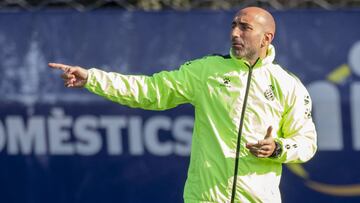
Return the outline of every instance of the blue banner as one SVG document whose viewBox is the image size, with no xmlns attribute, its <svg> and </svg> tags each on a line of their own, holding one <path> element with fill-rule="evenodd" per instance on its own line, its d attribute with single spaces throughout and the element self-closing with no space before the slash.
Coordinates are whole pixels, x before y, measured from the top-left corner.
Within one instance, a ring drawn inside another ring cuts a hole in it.
<svg viewBox="0 0 360 203">
<path fill-rule="evenodd" d="M 151 74 L 159 71 L 176 69 L 186 61 L 215 53 L 228 54 L 230 45 L 229 34 L 234 11 L 150 12 L 135 12 L 115 10 L 100 10 L 82 13 L 68 10 L 47 10 L 35 12 L 0 12 L 0 141 L 0 202 L 14 203 L 129 202 L 182 202 L 182 196 L 189 160 L 193 122 L 193 106 L 184 105 L 168 111 L 158 112 L 133 109 L 115 104 L 93 95 L 85 90 L 64 88 L 58 72 L 47 68 L 47 62 L 58 62 L 86 67 L 98 67 L 105 70 L 131 74 Z M 360 11 L 326 11 L 301 10 L 297 11 L 273 11 L 277 24 L 275 41 L 276 61 L 284 67 L 298 76 L 306 85 L 313 99 L 313 117 L 317 127 L 319 151 L 309 163 L 284 165 L 281 187 L 283 202 L 359 202 L 360 198 L 360 78 L 360 40 Z"/>
</svg>

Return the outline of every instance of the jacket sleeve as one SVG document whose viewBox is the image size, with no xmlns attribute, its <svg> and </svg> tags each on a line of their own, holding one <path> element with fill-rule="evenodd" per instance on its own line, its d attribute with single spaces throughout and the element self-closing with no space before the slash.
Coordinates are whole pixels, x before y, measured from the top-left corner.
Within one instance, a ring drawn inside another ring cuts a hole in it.
<svg viewBox="0 0 360 203">
<path fill-rule="evenodd" d="M 125 75 L 117 73 L 102 71 L 94 68 L 88 70 L 88 79 L 85 88 L 94 93 L 112 101 L 131 107 L 152 110 L 162 110 L 172 108 L 184 103 L 190 103 L 194 105 L 196 93 L 197 75 L 195 72 L 201 66 L 200 62 L 189 62 L 181 66 L 179 70 L 171 71 L 164 71 L 156 73 L 151 76 L 131 75 Z"/>
<path fill-rule="evenodd" d="M 296 80 L 296 84 L 293 90 L 289 93 L 285 110 L 280 124 L 282 136 L 274 140 L 282 146 L 282 152 L 278 158 L 276 158 L 276 161 L 284 163 L 302 163 L 307 161 L 313 157 L 317 149 L 317 135 L 314 123 L 311 116 L 312 104 L 311 99 L 306 89 L 299 80 Z"/>
</svg>

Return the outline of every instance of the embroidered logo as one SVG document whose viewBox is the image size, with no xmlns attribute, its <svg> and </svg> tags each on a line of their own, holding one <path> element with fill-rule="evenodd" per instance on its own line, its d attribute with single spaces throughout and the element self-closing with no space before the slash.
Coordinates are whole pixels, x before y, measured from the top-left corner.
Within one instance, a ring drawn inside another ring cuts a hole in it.
<svg viewBox="0 0 360 203">
<path fill-rule="evenodd" d="M 274 92 L 274 87 L 271 85 L 269 85 L 269 89 L 267 89 L 264 93 L 265 98 L 270 101 L 273 101 L 275 99 Z"/>
<path fill-rule="evenodd" d="M 230 78 L 226 77 L 224 77 L 222 83 L 222 84 L 219 85 L 221 86 L 228 87 L 232 86 L 230 84 Z"/>
</svg>

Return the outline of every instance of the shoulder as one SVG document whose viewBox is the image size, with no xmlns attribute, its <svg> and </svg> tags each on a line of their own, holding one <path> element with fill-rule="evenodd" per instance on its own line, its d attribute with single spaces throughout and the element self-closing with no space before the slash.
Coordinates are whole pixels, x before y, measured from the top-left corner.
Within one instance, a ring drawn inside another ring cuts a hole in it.
<svg viewBox="0 0 360 203">
<path fill-rule="evenodd" d="M 226 60 L 231 60 L 231 56 L 217 54 L 213 54 L 211 55 L 207 55 L 201 58 L 196 59 L 185 62 L 180 68 L 180 72 L 185 72 L 200 80 L 204 80 L 207 76 L 216 70 L 220 67 L 224 67 L 227 63 L 226 64 Z"/>
<path fill-rule="evenodd" d="M 293 73 L 287 69 L 285 68 L 284 68 L 278 64 L 275 63 L 271 65 L 271 66 L 269 69 L 272 74 L 273 77 L 275 77 L 285 85 L 289 87 L 296 85 L 302 85 L 302 83 L 300 79 Z"/>
<path fill-rule="evenodd" d="M 220 64 L 223 65 L 226 63 L 226 60 L 231 60 L 231 59 L 230 55 L 210 54 L 212 55 L 207 55 L 201 58 L 196 59 L 187 61 L 181 66 L 181 69 L 201 70 L 207 69 L 211 69 L 211 67 L 218 67 Z"/>
<path fill-rule="evenodd" d="M 183 65 L 189 65 L 193 63 L 209 63 L 219 61 L 228 60 L 226 59 L 231 59 L 230 55 L 213 54 L 209 55 L 207 55 L 201 58 L 196 59 L 188 61 Z"/>
<path fill-rule="evenodd" d="M 229 55 L 215 54 L 211 54 L 213 55 L 210 55 L 203 57 L 203 60 L 207 62 L 208 63 L 210 63 L 223 62 L 227 60 L 231 60 L 231 56 Z"/>
<path fill-rule="evenodd" d="M 304 95 L 308 96 L 309 94 L 306 88 L 300 79 L 293 73 L 289 71 L 289 70 L 282 67 L 278 64 L 272 64 L 268 69 L 271 73 L 271 77 L 273 81 L 276 81 L 276 83 L 285 97 L 289 96 L 290 97 L 295 97 L 299 96 Z"/>
<path fill-rule="evenodd" d="M 279 84 L 284 94 L 286 94 L 291 97 L 305 97 L 309 98 L 309 94 L 305 86 L 299 78 L 293 73 L 277 64 L 273 64 L 271 68 L 272 75 Z"/>
</svg>

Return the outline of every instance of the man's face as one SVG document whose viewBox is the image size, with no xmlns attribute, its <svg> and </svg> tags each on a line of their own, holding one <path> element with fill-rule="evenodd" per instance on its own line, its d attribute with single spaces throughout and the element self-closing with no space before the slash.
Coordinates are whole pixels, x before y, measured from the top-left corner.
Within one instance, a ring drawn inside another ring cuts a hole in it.
<svg viewBox="0 0 360 203">
<path fill-rule="evenodd" d="M 261 24 L 257 22 L 254 16 L 246 13 L 239 12 L 233 20 L 232 25 L 231 37 L 232 47 L 232 54 L 237 58 L 243 58 L 247 60 L 251 60 L 257 58 L 261 49 L 261 42 L 263 39 L 264 33 Z"/>
</svg>

